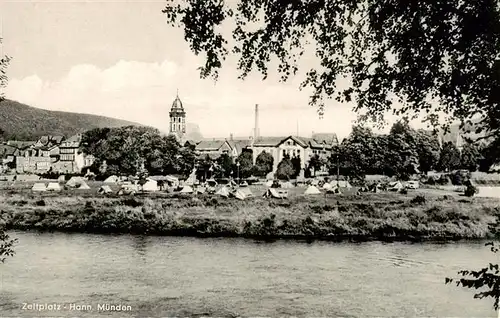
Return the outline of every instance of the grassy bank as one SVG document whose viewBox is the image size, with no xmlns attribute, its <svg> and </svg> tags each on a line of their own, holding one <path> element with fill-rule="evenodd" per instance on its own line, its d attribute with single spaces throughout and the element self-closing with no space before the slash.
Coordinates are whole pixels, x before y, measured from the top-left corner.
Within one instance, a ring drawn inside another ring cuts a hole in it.
<svg viewBox="0 0 500 318">
<path fill-rule="evenodd" d="M 425 239 L 476 239 L 491 238 L 496 235 L 500 213 L 498 199 L 475 198 L 471 199 L 462 197 L 411 193 L 407 195 L 389 193 L 333 196 L 326 198 L 322 195 L 314 197 L 296 196 L 286 200 L 270 200 L 258 197 L 244 201 L 207 196 L 196 197 L 173 195 L 122 197 L 82 196 L 65 194 L 39 195 L 12 192 L 0 195 L 0 222 L 5 224 L 9 229 L 101 233 L 129 233 L 163 235 L 247 237 L 251 238 L 340 239 L 416 240 Z"/>
</svg>

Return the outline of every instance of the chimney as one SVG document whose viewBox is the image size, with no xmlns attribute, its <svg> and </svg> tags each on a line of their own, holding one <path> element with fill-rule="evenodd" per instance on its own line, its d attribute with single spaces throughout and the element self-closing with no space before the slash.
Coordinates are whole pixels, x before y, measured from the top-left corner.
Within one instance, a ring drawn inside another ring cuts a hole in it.
<svg viewBox="0 0 500 318">
<path fill-rule="evenodd" d="M 256 140 L 259 136 L 259 125 L 258 127 L 259 122 L 258 105 L 257 103 L 255 106 L 255 118 L 254 135 L 254 140 Z"/>
<path fill-rule="evenodd" d="M 230 137 L 230 141 L 233 141 L 233 135 L 231 132 Z"/>
</svg>

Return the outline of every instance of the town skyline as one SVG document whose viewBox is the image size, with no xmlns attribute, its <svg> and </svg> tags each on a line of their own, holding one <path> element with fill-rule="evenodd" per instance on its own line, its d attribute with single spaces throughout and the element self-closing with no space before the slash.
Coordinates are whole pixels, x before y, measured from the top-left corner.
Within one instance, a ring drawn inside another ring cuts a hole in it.
<svg viewBox="0 0 500 318">
<path fill-rule="evenodd" d="M 328 101 L 324 118 L 320 119 L 316 109 L 307 104 L 311 91 L 298 89 L 303 78 L 300 74 L 286 83 L 280 83 L 274 71 L 265 82 L 260 74 L 251 74 L 246 80 L 236 80 L 239 74 L 235 69 L 236 61 L 229 58 L 216 83 L 210 79 L 201 80 L 197 69 L 205 57 L 195 57 L 184 40 L 181 30 L 168 27 L 161 11 L 165 1 L 129 2 L 99 1 L 75 2 L 40 1 L 5 1 L 0 4 L 1 32 L 3 53 L 13 57 L 7 72 L 9 83 L 5 90 L 5 97 L 42 109 L 86 113 L 133 121 L 168 132 L 170 106 L 178 91 L 187 113 L 185 122 L 198 125 L 205 138 L 242 137 L 253 136 L 253 114 L 255 103 L 260 107 L 260 132 L 262 136 L 311 135 L 313 131 L 335 133 L 342 139 L 349 134 L 356 115 L 352 110 L 353 104 L 341 104 Z M 306 71 L 315 61 L 310 57 L 305 57 L 300 63 Z M 30 22 L 19 27 L 19 18 Z M 413 123 L 419 128 L 426 127 L 417 121 Z"/>
</svg>

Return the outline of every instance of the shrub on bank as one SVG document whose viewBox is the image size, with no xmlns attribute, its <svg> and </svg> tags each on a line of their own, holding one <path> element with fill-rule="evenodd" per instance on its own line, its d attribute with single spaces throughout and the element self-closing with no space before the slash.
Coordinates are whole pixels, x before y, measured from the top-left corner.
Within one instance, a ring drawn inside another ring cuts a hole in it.
<svg viewBox="0 0 500 318">
<path fill-rule="evenodd" d="M 397 194 L 365 194 L 361 204 L 357 198 L 351 196 L 321 197 L 295 197 L 288 200 L 266 200 L 259 198 L 242 201 L 204 196 L 197 197 L 159 198 L 138 197 L 125 199 L 119 198 L 45 197 L 41 200 L 30 198 L 21 206 L 10 200 L 0 200 L 0 218 L 9 228 L 105 233 L 129 233 L 167 235 L 212 236 L 326 238 L 331 239 L 347 237 L 403 238 L 414 237 L 446 237 L 483 238 L 491 235 L 488 224 L 495 215 L 499 214 L 494 203 L 460 202 L 453 198 L 443 200 L 418 196 L 411 198 Z M 44 206 L 36 203 L 43 200 Z"/>
</svg>

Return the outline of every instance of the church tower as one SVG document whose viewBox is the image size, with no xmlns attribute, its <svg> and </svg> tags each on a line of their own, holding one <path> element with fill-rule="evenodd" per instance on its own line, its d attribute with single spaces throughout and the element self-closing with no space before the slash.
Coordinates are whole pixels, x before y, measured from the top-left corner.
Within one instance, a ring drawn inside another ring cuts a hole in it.
<svg viewBox="0 0 500 318">
<path fill-rule="evenodd" d="M 170 119 L 170 128 L 169 130 L 170 134 L 173 134 L 180 138 L 185 134 L 186 130 L 186 125 L 185 121 L 186 113 L 177 92 L 177 96 L 173 102 L 169 115 Z"/>
</svg>

